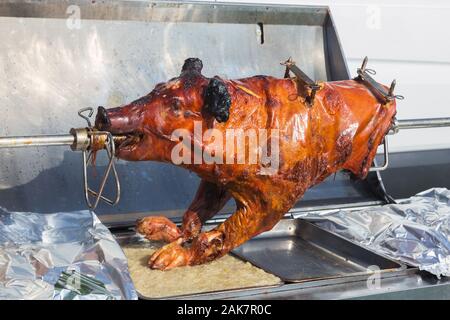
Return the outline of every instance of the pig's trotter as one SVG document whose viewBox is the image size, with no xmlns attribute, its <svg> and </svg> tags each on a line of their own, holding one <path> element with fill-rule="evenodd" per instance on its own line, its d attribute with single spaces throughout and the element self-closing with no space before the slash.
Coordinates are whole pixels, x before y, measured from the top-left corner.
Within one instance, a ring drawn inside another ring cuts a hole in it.
<svg viewBox="0 0 450 320">
<path fill-rule="evenodd" d="M 190 265 L 194 265 L 203 263 L 208 262 L 216 258 L 224 255 L 232 249 L 227 250 L 224 245 L 224 235 L 221 231 L 215 230 L 210 230 L 212 231 L 202 233 L 198 235 L 198 237 L 194 239 L 190 249 L 191 253 Z"/>
<path fill-rule="evenodd" d="M 270 210 L 253 211 L 246 207 L 241 207 L 230 217 L 226 221 L 209 232 L 200 233 L 198 237 L 193 240 L 192 245 L 190 249 L 191 253 L 189 262 L 189 265 L 201 264 L 222 256 L 226 254 L 236 247 L 262 232 L 270 230 L 283 216 L 282 212 L 278 213 Z"/>
<path fill-rule="evenodd" d="M 190 248 L 182 246 L 183 239 L 180 238 L 156 251 L 149 259 L 148 264 L 151 269 L 168 270 L 177 267 L 189 265 L 194 265 L 212 260 L 216 257 L 222 255 L 223 243 L 222 239 L 223 235 L 220 231 L 213 231 L 202 233 L 195 239 Z"/>
<path fill-rule="evenodd" d="M 151 269 L 168 270 L 176 267 L 188 265 L 190 264 L 191 256 L 191 252 L 189 249 L 182 247 L 182 239 L 181 238 L 171 243 L 166 245 L 160 249 L 153 253 L 148 262 L 148 265 Z"/>
<path fill-rule="evenodd" d="M 136 228 L 137 232 L 143 234 L 147 239 L 156 241 L 160 241 L 171 242 L 181 237 L 181 232 L 179 228 L 172 221 L 165 217 L 156 216 L 152 216 L 141 219 L 137 223 Z"/>
</svg>

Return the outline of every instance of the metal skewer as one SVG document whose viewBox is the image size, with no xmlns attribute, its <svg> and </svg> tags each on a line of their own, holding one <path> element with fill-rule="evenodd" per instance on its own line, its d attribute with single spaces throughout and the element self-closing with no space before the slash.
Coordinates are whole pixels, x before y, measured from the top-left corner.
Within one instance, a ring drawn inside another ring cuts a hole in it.
<svg viewBox="0 0 450 320">
<path fill-rule="evenodd" d="M 0 137 L 0 149 L 5 148 L 16 148 L 31 147 L 54 146 L 73 146 L 72 150 L 82 150 L 83 148 L 80 149 L 80 145 L 86 144 L 89 148 L 89 140 L 90 138 L 87 132 L 87 128 L 78 128 L 73 130 L 79 131 L 70 134 L 48 135 L 15 136 Z M 119 141 L 123 140 L 126 136 L 113 136 L 113 141 Z M 81 137 L 82 132 L 80 131 L 85 131 L 85 137 Z M 105 132 L 97 132 L 104 135 L 108 134 Z"/>
<path fill-rule="evenodd" d="M 75 141 L 74 135 L 70 134 L 62 134 L 60 135 L 41 135 L 27 136 L 5 137 L 0 137 L 0 148 L 15 148 L 37 146 L 59 146 L 72 145 Z"/>
<path fill-rule="evenodd" d="M 406 129 L 432 128 L 443 127 L 450 126 L 450 116 L 445 118 L 440 118 L 418 119 L 412 119 L 398 120 L 394 120 L 394 123 L 391 129 L 390 134 L 394 134 L 398 133 L 398 131 Z"/>
<path fill-rule="evenodd" d="M 81 143 L 79 134 L 62 134 L 58 135 L 38 135 L 24 136 L 0 137 L 0 148 L 14 148 L 29 147 L 52 146 L 73 146 L 75 142 Z M 394 123 L 390 130 L 389 134 L 396 134 L 401 130 L 409 129 L 430 128 L 446 127 L 450 126 L 450 117 L 446 117 L 442 118 L 414 119 L 394 120 Z M 123 136 L 113 136 L 113 140 L 116 141 L 123 139 Z"/>
<path fill-rule="evenodd" d="M 115 142 L 123 140 L 124 136 L 113 136 L 110 132 L 94 131 L 88 118 L 93 115 L 91 107 L 80 110 L 79 115 L 87 121 L 88 127 L 84 128 L 71 129 L 69 134 L 20 136 L 10 137 L 0 137 L 0 149 L 5 148 L 39 147 L 44 146 L 70 146 L 73 151 L 82 151 L 84 189 L 86 202 L 89 208 L 93 211 L 98 205 L 100 200 L 112 205 L 117 204 L 120 198 L 120 181 L 114 164 L 115 148 Z M 89 187 L 87 171 L 92 153 L 102 149 L 106 149 L 109 160 L 105 174 L 100 185 L 99 191 L 94 191 Z M 401 130 L 410 129 L 446 127 L 450 126 L 450 116 L 445 118 L 411 119 L 399 120 L 395 119 L 388 134 L 396 134 Z M 116 195 L 113 200 L 102 195 L 107 180 L 111 171 L 116 185 Z M 381 171 L 386 170 L 389 164 L 388 137 L 386 136 L 383 141 L 384 149 L 383 151 L 384 161 L 383 165 L 379 166 L 371 167 L 369 171 Z M 105 141 L 100 145 L 95 145 L 94 140 L 96 137 L 98 141 Z M 89 111 L 89 117 L 83 116 L 83 111 Z M 89 200 L 92 195 L 94 197 L 94 201 Z"/>
</svg>

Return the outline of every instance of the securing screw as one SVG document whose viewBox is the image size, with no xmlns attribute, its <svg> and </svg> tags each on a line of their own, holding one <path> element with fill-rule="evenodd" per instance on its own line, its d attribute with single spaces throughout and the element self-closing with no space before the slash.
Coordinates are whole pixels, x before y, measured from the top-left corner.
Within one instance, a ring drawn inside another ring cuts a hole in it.
<svg viewBox="0 0 450 320">
<path fill-rule="evenodd" d="M 396 84 L 396 80 L 394 79 L 391 84 L 388 95 L 391 97 L 395 96 L 393 95 Z"/>
</svg>

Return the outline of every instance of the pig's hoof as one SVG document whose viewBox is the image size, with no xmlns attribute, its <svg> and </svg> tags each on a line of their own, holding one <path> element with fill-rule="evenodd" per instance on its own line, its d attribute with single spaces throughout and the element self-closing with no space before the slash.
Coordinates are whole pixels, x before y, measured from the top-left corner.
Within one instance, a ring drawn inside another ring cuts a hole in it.
<svg viewBox="0 0 450 320">
<path fill-rule="evenodd" d="M 159 241 L 172 242 L 177 239 L 181 237 L 181 232 L 179 228 L 171 221 L 165 217 L 155 217 L 147 217 L 137 221 L 136 230 L 150 240 Z"/>
<path fill-rule="evenodd" d="M 185 266 L 189 264 L 190 258 L 190 254 L 189 249 L 183 248 L 181 245 L 182 239 L 178 239 L 178 240 L 169 244 L 165 246 L 153 253 L 148 262 L 149 267 L 152 269 L 164 270 L 168 270 L 176 267 Z"/>
</svg>

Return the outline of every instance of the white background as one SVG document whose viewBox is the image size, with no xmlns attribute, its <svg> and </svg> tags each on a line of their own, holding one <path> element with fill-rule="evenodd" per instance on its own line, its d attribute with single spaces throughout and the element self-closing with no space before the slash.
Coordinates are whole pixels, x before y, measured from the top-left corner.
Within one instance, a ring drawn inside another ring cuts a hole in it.
<svg viewBox="0 0 450 320">
<path fill-rule="evenodd" d="M 364 56 L 369 56 L 369 67 L 377 71 L 376 80 L 388 85 L 393 78 L 397 79 L 396 93 L 403 95 L 406 99 L 397 103 L 397 119 L 444 117 L 450 117 L 450 1 L 436 0 L 415 0 L 411 1 L 399 0 L 372 1 L 368 0 L 337 0 L 333 1 L 321 0 L 316 1 L 288 0 L 277 1 L 253 0 L 240 1 L 230 0 L 223 0 L 219 2 L 273 3 L 313 5 L 325 5 L 330 6 L 351 74 L 354 75 Z M 390 138 L 390 151 L 401 151 L 450 148 L 450 128 L 435 128 L 437 129 L 406 130 Z"/>
</svg>

